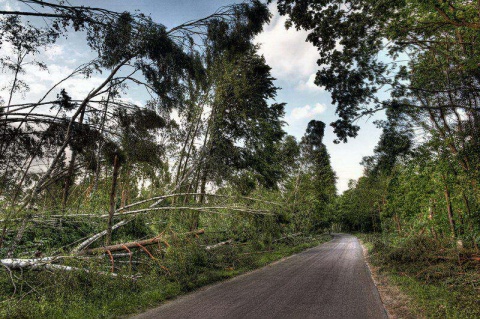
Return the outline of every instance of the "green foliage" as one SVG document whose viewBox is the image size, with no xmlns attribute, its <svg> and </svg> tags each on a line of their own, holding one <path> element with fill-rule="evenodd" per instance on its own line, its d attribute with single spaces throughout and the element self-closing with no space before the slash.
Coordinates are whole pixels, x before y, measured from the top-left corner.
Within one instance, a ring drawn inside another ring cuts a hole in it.
<svg viewBox="0 0 480 319">
<path fill-rule="evenodd" d="M 290 170 L 290 174 L 283 185 L 288 202 L 287 211 L 280 216 L 279 222 L 283 222 L 295 232 L 308 232 L 329 229 L 333 220 L 330 208 L 336 197 L 336 189 L 335 185 L 336 177 L 335 173 L 331 167 L 330 161 L 330 157 L 323 142 L 325 124 L 319 121 L 312 120 L 308 125 L 306 132 L 298 146 L 291 137 L 287 137 L 284 141 L 283 149 L 287 156 L 286 158 L 287 162 L 295 159 L 293 168 Z"/>
<path fill-rule="evenodd" d="M 0 272 L 0 294 L 4 306 L 0 310 L 0 317 L 18 318 L 114 318 L 155 306 L 164 301 L 202 286 L 226 279 L 265 265 L 271 262 L 329 240 L 330 236 L 319 236 L 314 238 L 299 238 L 283 242 L 260 254 L 253 246 L 224 246 L 213 252 L 208 252 L 198 249 L 198 242 L 178 242 L 178 245 L 172 246 L 162 258 L 150 265 L 146 259 L 134 259 L 143 261 L 150 270 L 141 277 L 135 280 L 129 279 L 113 278 L 109 276 L 82 272 L 51 272 L 26 271 L 18 278 L 14 279 L 17 286 L 16 293 L 7 271 Z M 168 268 L 168 273 L 154 266 L 156 262 Z M 7 300 L 20 294 L 23 298 Z"/>
<path fill-rule="evenodd" d="M 409 0 L 358 0 L 354 1 L 332 0 L 323 1 L 309 0 L 281 0 L 277 2 L 279 13 L 288 17 L 286 26 L 310 31 L 307 38 L 319 51 L 318 65 L 322 67 L 317 73 L 315 83 L 326 88 L 331 94 L 339 119 L 332 124 L 340 142 L 356 136 L 360 127 L 354 123 L 358 117 L 383 109 L 393 110 L 398 109 L 411 113 L 417 113 L 430 109 L 445 115 L 458 108 L 468 111 L 478 110 L 478 94 L 478 80 L 479 44 L 476 40 L 479 26 L 478 17 L 479 8 L 475 3 L 462 1 L 444 2 Z M 377 93 L 390 88 L 391 99 L 381 98 Z"/>
<path fill-rule="evenodd" d="M 419 316 L 430 318 L 477 318 L 480 314 L 480 304 L 478 300 L 478 286 L 480 279 L 478 271 L 479 265 L 475 262 L 469 261 L 470 252 L 466 251 L 459 252 L 455 249 L 445 249 L 448 240 L 437 241 L 428 236 L 423 235 L 404 238 L 393 235 L 377 235 L 359 236 L 371 246 L 370 253 L 370 258 L 374 265 L 380 267 L 382 273 L 386 274 L 393 284 L 397 286 L 412 299 L 409 305 L 410 309 Z"/>
</svg>

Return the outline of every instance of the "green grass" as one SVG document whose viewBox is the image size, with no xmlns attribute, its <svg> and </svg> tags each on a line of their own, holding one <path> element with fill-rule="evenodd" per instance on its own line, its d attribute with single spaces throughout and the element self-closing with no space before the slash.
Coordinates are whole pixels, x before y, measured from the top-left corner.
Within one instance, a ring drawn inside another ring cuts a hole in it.
<svg viewBox="0 0 480 319">
<path fill-rule="evenodd" d="M 434 284 L 429 284 L 404 275 L 390 274 L 391 282 L 398 286 L 408 295 L 412 298 L 415 305 L 413 309 L 418 315 L 422 315 L 428 318 L 480 318 L 480 311 L 478 301 L 479 293 L 476 294 L 471 291 L 460 291 L 456 289 L 440 283 Z"/>
<path fill-rule="evenodd" d="M 411 299 L 409 307 L 416 315 L 428 318 L 480 318 L 480 278 L 479 265 L 475 263 L 466 263 L 459 265 L 455 258 L 438 260 L 434 258 L 439 255 L 453 253 L 433 247 L 423 247 L 418 243 L 418 239 L 404 241 L 385 237 L 381 239 L 382 243 L 378 244 L 379 238 L 369 235 L 357 234 L 369 251 L 372 264 L 379 267 L 381 274 L 387 276 L 390 283 L 398 287 Z"/>
<path fill-rule="evenodd" d="M 169 270 L 168 275 L 153 262 L 150 263 L 144 276 L 136 280 L 113 278 L 96 274 L 79 272 L 68 272 L 26 271 L 22 274 L 14 273 L 15 291 L 7 271 L 0 273 L 0 318 L 115 318 L 142 311 L 158 305 L 162 302 L 206 285 L 230 278 L 266 265 L 272 262 L 329 240 L 330 236 L 321 235 L 306 239 L 301 239 L 277 244 L 269 248 L 261 247 L 262 252 L 258 253 L 259 248 L 253 245 L 235 246 L 225 246 L 212 253 L 186 247 L 174 249 L 161 261 Z"/>
</svg>

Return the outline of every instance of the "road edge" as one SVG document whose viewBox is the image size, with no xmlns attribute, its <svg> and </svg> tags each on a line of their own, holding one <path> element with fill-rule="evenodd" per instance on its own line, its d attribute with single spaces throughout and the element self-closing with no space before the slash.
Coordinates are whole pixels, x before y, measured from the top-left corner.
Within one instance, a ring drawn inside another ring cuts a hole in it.
<svg viewBox="0 0 480 319">
<path fill-rule="evenodd" d="M 408 307 L 408 303 L 410 302 L 410 297 L 403 292 L 398 286 L 392 284 L 387 274 L 383 273 L 376 267 L 371 264 L 369 251 L 362 240 L 355 235 L 362 247 L 364 259 L 373 281 L 381 300 L 387 315 L 391 319 L 403 318 L 402 319 L 420 318 L 412 313 Z"/>
<path fill-rule="evenodd" d="M 378 295 L 382 303 L 387 318 L 394 319 L 385 302 L 385 295 L 380 292 L 378 278 L 376 272 L 374 273 L 372 270 L 371 263 L 370 265 L 369 258 L 368 249 L 367 249 L 362 241 L 356 236 L 355 236 L 359 242 L 362 248 L 362 251 L 366 267 L 368 271 L 376 289 Z"/>
</svg>

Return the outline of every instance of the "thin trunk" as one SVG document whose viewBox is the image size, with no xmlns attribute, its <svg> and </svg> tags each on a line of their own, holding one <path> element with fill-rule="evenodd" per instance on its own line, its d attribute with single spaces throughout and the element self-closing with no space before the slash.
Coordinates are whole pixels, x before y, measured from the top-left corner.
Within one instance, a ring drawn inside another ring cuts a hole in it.
<svg viewBox="0 0 480 319">
<path fill-rule="evenodd" d="M 480 252 L 479 246 L 478 245 L 476 241 L 476 237 L 474 237 L 472 238 L 473 246 L 477 254 L 479 254 Z M 470 224 L 469 228 L 471 233 L 473 233 L 474 232 L 472 224 Z"/>
<path fill-rule="evenodd" d="M 109 252 L 120 251 L 124 251 L 131 248 L 139 248 L 144 249 L 144 246 L 152 245 L 160 243 L 165 243 L 165 238 L 168 236 L 157 236 L 152 238 L 139 241 L 136 241 L 119 244 L 113 245 L 107 245 L 104 247 L 95 248 L 77 252 L 78 255 L 92 255 Z M 196 231 L 179 234 L 177 235 L 185 236 L 192 235 L 197 236 L 205 233 L 206 232 L 202 229 Z"/>
<path fill-rule="evenodd" d="M 193 128 L 191 126 L 190 129 L 189 129 L 186 137 L 181 150 L 180 153 L 180 158 L 179 158 L 177 170 L 174 183 L 177 184 L 180 177 L 180 173 L 183 165 L 183 160 L 185 156 L 185 150 L 189 142 L 189 141 L 191 134 Z"/>
<path fill-rule="evenodd" d="M 452 237 L 454 240 L 456 237 L 456 224 L 453 213 L 453 209 L 451 200 L 450 191 L 447 185 L 447 182 L 445 177 L 443 175 L 444 185 L 444 194 L 446 202 L 447 213 Z"/>
<path fill-rule="evenodd" d="M 196 124 L 195 130 L 190 141 L 190 146 L 189 144 L 188 150 L 185 156 L 185 161 L 183 165 L 182 176 L 183 179 L 185 174 L 185 173 L 187 170 L 188 164 L 194 144 L 195 140 L 195 136 L 196 137 L 200 126 L 201 120 L 201 115 L 203 112 L 203 108 L 201 113 L 200 114 Z"/>
<path fill-rule="evenodd" d="M 394 215 L 394 221 L 395 221 L 398 233 L 401 234 L 402 232 L 402 230 L 398 214 L 396 212 Z"/>
<path fill-rule="evenodd" d="M 12 200 L 11 208 L 12 209 L 8 211 L 3 228 L 2 229 L 2 233 L 0 239 L 0 248 L 2 248 L 6 233 L 8 225 L 8 220 L 10 217 L 14 207 L 17 198 L 19 194 L 24 181 L 26 177 L 28 171 L 35 157 L 36 156 L 32 156 L 27 166 L 26 170 L 23 174 L 21 179 L 17 187 L 17 189 Z"/>
<path fill-rule="evenodd" d="M 31 216 L 26 216 L 26 217 L 22 219 L 22 223 L 12 244 L 8 252 L 7 253 L 7 258 L 12 258 L 18 245 L 21 241 L 22 239 L 28 224 L 31 218 Z"/>
<path fill-rule="evenodd" d="M 113 222 L 113 218 L 115 211 L 115 207 L 116 191 L 118 175 L 119 170 L 120 166 L 120 164 L 117 154 L 114 159 L 114 164 L 112 178 L 112 183 L 110 195 L 110 202 L 109 215 L 107 225 L 107 232 L 105 241 L 105 245 L 110 245 L 111 243 L 111 239 Z"/>
<path fill-rule="evenodd" d="M 200 174 L 201 172 L 200 167 L 196 172 L 193 182 L 193 188 L 196 193 L 199 193 L 200 178 Z M 200 196 L 198 195 L 196 196 L 195 197 L 195 201 L 198 203 L 200 203 Z"/>
<path fill-rule="evenodd" d="M 205 194 L 207 175 L 206 170 L 204 170 L 202 174 L 200 187 L 201 187 L 200 193 L 201 193 L 199 201 L 202 205 L 204 203 L 205 199 Z M 200 222 L 199 223 L 200 216 L 199 212 L 193 212 L 192 215 L 192 223 L 190 229 L 192 231 L 198 229 Z"/>
<path fill-rule="evenodd" d="M 100 140 L 98 144 L 98 149 L 96 155 L 96 165 L 94 182 L 92 190 L 90 197 L 93 198 L 93 197 L 97 190 L 99 177 L 101 173 L 101 167 L 100 162 L 101 152 L 103 145 L 102 140 Z M 102 118 L 101 124 L 100 135 L 101 137 L 103 135 L 106 118 L 107 114 L 109 101 L 111 96 L 111 94 L 110 89 L 109 91 L 105 105 L 104 112 Z"/>
<path fill-rule="evenodd" d="M 430 221 L 433 221 L 434 216 L 435 212 L 435 201 L 432 201 L 429 210 L 429 215 L 428 217 Z M 436 241 L 438 242 L 438 236 L 433 226 L 433 222 L 430 228 L 430 230 Z"/>
<path fill-rule="evenodd" d="M 429 111 L 430 118 L 435 127 L 438 132 L 447 143 L 452 153 L 457 156 L 459 162 L 463 169 L 467 172 L 469 172 L 469 167 L 467 163 L 465 162 L 464 158 L 458 156 L 459 152 L 454 143 L 450 142 L 448 142 L 448 138 L 445 132 L 440 126 L 438 122 L 435 117 L 434 113 L 430 110 Z"/>
<path fill-rule="evenodd" d="M 10 156 L 9 156 L 4 166 L 5 168 L 5 170 L 2 176 L 0 184 L 1 189 L 0 190 L 0 196 L 2 196 L 4 191 L 8 190 L 7 189 L 7 188 L 5 184 L 7 183 L 9 171 L 10 169 L 10 161 L 12 157 Z M 5 186 L 3 186 L 4 184 Z"/>
<path fill-rule="evenodd" d="M 129 183 L 131 169 L 127 169 L 125 179 L 122 184 L 121 206 L 122 208 L 126 206 L 129 198 L 129 189 L 130 181 Z M 124 169 L 125 171 L 125 166 Z"/>
<path fill-rule="evenodd" d="M 8 122 L 7 123 L 8 113 L 9 113 L 12 100 L 16 85 L 17 85 L 18 77 L 21 67 L 21 65 L 25 56 L 26 55 L 22 56 L 21 51 L 17 57 L 17 63 L 15 67 L 15 73 L 14 78 L 9 94 L 9 98 L 5 114 L 5 117 L 4 122 L 5 120 L 4 129 L 4 134 L 7 132 Z M 4 140 L 0 148 L 0 154 L 5 152 L 8 147 L 10 143 L 10 141 L 6 141 Z"/>
<path fill-rule="evenodd" d="M 72 150 L 71 158 L 69 164 L 69 166 L 67 171 L 67 175 L 65 177 L 63 192 L 62 197 L 62 211 L 65 211 L 68 198 L 70 191 L 70 189 L 74 182 L 74 171 L 75 163 L 77 152 Z"/>
<path fill-rule="evenodd" d="M 203 204 L 205 199 L 205 196 L 202 194 L 205 194 L 206 189 L 207 175 L 207 168 L 205 167 L 201 177 L 200 184 L 200 191 L 201 195 L 200 196 L 200 203 Z"/>
<path fill-rule="evenodd" d="M 65 210 L 71 186 L 74 184 L 74 174 L 75 162 L 77 154 L 76 150 L 72 150 L 71 158 L 68 169 L 68 172 L 65 180 L 63 193 L 62 200 L 62 210 Z M 83 124 L 86 107 L 82 109 L 79 119 L 79 125 Z"/>
</svg>

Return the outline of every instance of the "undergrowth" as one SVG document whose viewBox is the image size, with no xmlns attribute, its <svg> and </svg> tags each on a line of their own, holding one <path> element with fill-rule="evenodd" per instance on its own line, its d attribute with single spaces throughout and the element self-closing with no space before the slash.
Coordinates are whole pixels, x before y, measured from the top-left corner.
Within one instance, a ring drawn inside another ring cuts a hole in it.
<svg viewBox="0 0 480 319">
<path fill-rule="evenodd" d="M 271 262 L 329 240 L 331 236 L 320 235 L 309 237 L 287 238 L 274 244 L 260 245 L 246 242 L 232 245 L 226 245 L 211 251 L 204 250 L 204 238 L 173 243 L 168 249 L 151 250 L 155 260 L 140 253 L 135 254 L 131 262 L 125 263 L 123 274 L 135 274 L 141 272 L 142 276 L 137 278 L 117 278 L 92 272 L 70 271 L 45 271 L 27 270 L 20 273 L 4 271 L 0 272 L 0 318 L 114 318 L 144 310 L 157 305 L 163 301 L 188 292 L 200 287 L 261 267 Z"/>
<path fill-rule="evenodd" d="M 425 236 L 399 237 L 390 235 L 368 234 L 359 235 L 369 250 L 371 263 L 380 268 L 382 273 L 387 275 L 392 283 L 397 286 L 410 297 L 412 310 L 420 317 L 435 318 L 480 318 L 480 263 L 475 257 L 475 252 L 457 248 L 448 240 L 441 241 Z"/>
</svg>

